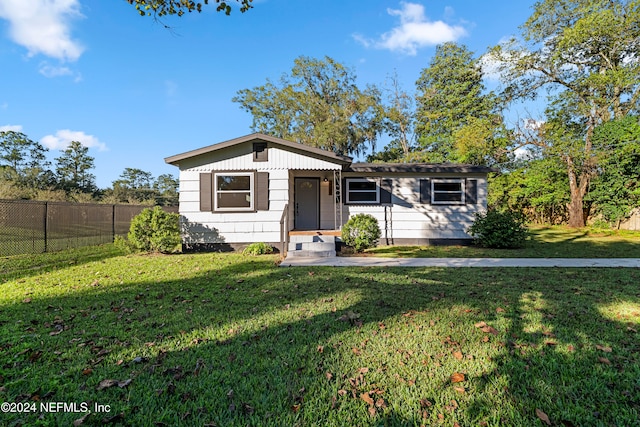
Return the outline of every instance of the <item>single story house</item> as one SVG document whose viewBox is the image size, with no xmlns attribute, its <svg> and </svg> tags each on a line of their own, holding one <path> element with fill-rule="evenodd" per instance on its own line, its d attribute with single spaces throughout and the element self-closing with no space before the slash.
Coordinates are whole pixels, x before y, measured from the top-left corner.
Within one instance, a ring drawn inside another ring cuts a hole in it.
<svg viewBox="0 0 640 427">
<path fill-rule="evenodd" d="M 488 167 L 454 164 L 429 164 L 353 163 L 351 158 L 267 135 L 256 133 L 165 158 L 166 162 L 180 168 L 180 193 L 179 211 L 185 249 L 238 249 L 253 242 L 265 242 L 283 250 L 290 234 L 301 233 L 339 235 L 339 231 L 350 216 L 360 213 L 369 213 L 378 220 L 382 234 L 380 243 L 397 245 L 459 243 L 471 240 L 466 231 L 473 221 L 476 212 L 486 209 L 487 173 L 492 170 Z"/>
</svg>

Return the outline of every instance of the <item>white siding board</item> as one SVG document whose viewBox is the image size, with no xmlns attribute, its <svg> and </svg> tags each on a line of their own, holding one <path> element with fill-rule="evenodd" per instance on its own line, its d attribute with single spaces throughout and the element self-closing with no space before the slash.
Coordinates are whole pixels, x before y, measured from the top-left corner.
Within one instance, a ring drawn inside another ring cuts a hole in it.
<svg viewBox="0 0 640 427">
<path fill-rule="evenodd" d="M 272 146 L 268 147 L 268 162 L 254 162 L 251 143 L 227 148 L 218 152 L 205 154 L 192 159 L 180 161 L 181 170 L 185 172 L 202 172 L 226 170 L 257 170 L 262 171 L 298 169 L 315 170 L 337 170 L 343 167 L 339 164 L 333 163 L 329 161 L 304 155 Z"/>
</svg>

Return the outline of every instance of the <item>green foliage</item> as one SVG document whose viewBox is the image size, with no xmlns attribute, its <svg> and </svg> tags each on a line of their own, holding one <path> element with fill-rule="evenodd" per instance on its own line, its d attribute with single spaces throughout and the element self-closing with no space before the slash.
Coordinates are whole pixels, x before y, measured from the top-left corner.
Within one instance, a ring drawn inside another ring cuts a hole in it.
<svg viewBox="0 0 640 427">
<path fill-rule="evenodd" d="M 524 245 L 528 236 L 527 228 L 524 224 L 524 217 L 516 213 L 508 212 L 501 212 L 494 210 L 490 210 L 485 213 L 480 212 L 476 213 L 474 222 L 467 232 L 474 238 L 476 243 L 483 247 L 489 248 L 502 249 L 520 248 Z"/>
<path fill-rule="evenodd" d="M 153 185 L 153 188 L 157 194 L 156 199 L 159 204 L 165 206 L 179 206 L 179 192 L 178 194 L 179 182 L 173 175 L 167 174 L 162 174 L 157 177 Z"/>
<path fill-rule="evenodd" d="M 197 1 L 185 0 L 125 0 L 130 4 L 135 6 L 135 8 L 141 16 L 152 16 L 156 18 L 171 15 L 181 16 L 188 12 L 202 12 L 203 5 L 208 5 L 210 0 Z M 223 12 L 227 15 L 231 14 L 232 9 L 230 1 L 214 0 L 216 4 L 216 12 Z M 240 7 L 240 11 L 243 13 L 252 8 L 252 0 L 234 0 Z"/>
<path fill-rule="evenodd" d="M 253 115 L 252 130 L 341 154 L 358 154 L 364 152 L 366 144 L 374 144 L 381 129 L 380 91 L 372 85 L 361 91 L 356 84 L 356 77 L 353 71 L 329 57 L 320 60 L 302 56 L 296 59 L 290 75 L 283 75 L 278 86 L 268 80 L 265 85 L 239 91 L 232 101 L 240 104 L 242 108 Z"/>
<path fill-rule="evenodd" d="M 602 152 L 606 153 L 600 163 L 600 173 L 594 180 L 589 197 L 594 206 L 594 213 L 601 214 L 606 221 L 614 224 L 628 217 L 633 209 L 640 206 L 640 184 L 638 180 L 640 176 L 640 124 L 637 117 L 629 116 L 623 119 L 609 122 L 596 129 L 594 137 L 595 143 L 599 145 Z"/>
<path fill-rule="evenodd" d="M 342 239 L 344 243 L 355 248 L 357 252 L 376 246 L 381 235 L 381 231 L 377 220 L 371 215 L 362 213 L 352 216 L 342 228 Z"/>
<path fill-rule="evenodd" d="M 245 255 L 261 255 L 270 254 L 274 253 L 274 248 L 270 245 L 263 242 L 256 242 L 249 245 L 241 252 Z"/>
<path fill-rule="evenodd" d="M 513 39 L 492 49 L 488 57 L 496 65 L 506 88 L 502 96 L 508 100 L 535 98 L 542 94 L 551 94 L 552 103 L 547 110 L 548 125 L 533 139 L 523 137 L 523 143 L 533 143 L 563 160 L 568 177 L 567 184 L 570 190 L 569 225 L 575 227 L 584 226 L 584 198 L 599 167 L 599 154 L 592 140 L 595 127 L 601 123 L 621 118 L 638 111 L 640 96 L 640 64 L 635 60 L 628 60 L 636 57 L 640 38 L 640 8 L 637 1 L 613 0 L 609 1 L 589 0 L 541 0 L 534 5 L 534 13 L 522 27 L 522 40 Z"/>
<path fill-rule="evenodd" d="M 125 168 L 118 180 L 112 183 L 113 188 L 112 191 L 113 196 L 120 202 L 128 203 L 141 204 L 148 203 L 155 204 L 156 192 L 153 188 L 153 178 L 152 173 L 135 168 Z"/>
<path fill-rule="evenodd" d="M 570 199 L 566 170 L 558 157 L 548 157 L 528 160 L 514 166 L 512 170 L 489 177 L 488 205 L 490 209 L 518 212 L 526 217 L 528 222 L 533 223 L 558 224 L 565 223 L 567 219 L 567 205 Z"/>
<path fill-rule="evenodd" d="M 496 112 L 497 108 L 496 97 L 491 93 L 485 94 L 482 69 L 466 46 L 450 42 L 437 46 L 435 55 L 427 68 L 423 69 L 420 77 L 416 83 L 417 91 L 416 131 L 419 145 L 428 155 L 431 162 L 451 161 L 458 162 L 462 161 L 485 164 L 495 155 L 503 155 L 507 141 L 500 137 L 503 128 L 501 116 Z M 463 130 L 467 125 L 469 129 Z"/>
<path fill-rule="evenodd" d="M 88 147 L 84 147 L 79 141 L 72 141 L 69 146 L 60 157 L 56 158 L 56 177 L 58 182 L 57 186 L 68 192 L 92 193 L 97 190 L 95 183 L 95 176 L 89 172 L 94 166 L 94 158 L 88 155 Z"/>
<path fill-rule="evenodd" d="M 10 131 L 0 131 L 0 172 L 2 173 L 0 179 L 13 182 L 26 190 L 46 189 L 52 182 L 52 173 L 48 169 L 50 164 L 46 159 L 46 154 L 48 149 L 38 142 L 33 141 L 24 134 L 20 132 Z"/>
<path fill-rule="evenodd" d="M 179 231 L 179 215 L 175 213 L 171 213 L 165 212 L 161 207 L 157 206 L 153 208 L 146 208 L 142 212 L 132 219 L 129 232 L 127 236 L 127 245 L 138 251 L 147 252 L 173 253 L 178 251 L 181 243 L 181 239 Z"/>
<path fill-rule="evenodd" d="M 113 244 L 114 243 L 115 247 L 125 253 L 132 253 L 137 252 L 137 250 L 133 245 L 132 243 L 128 241 L 125 237 L 119 235 L 115 235 Z"/>
</svg>

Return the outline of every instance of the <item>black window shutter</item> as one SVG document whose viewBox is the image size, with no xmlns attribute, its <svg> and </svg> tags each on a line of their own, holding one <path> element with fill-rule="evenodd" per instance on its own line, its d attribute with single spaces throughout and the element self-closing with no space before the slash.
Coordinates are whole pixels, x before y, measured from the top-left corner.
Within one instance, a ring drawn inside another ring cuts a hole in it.
<svg viewBox="0 0 640 427">
<path fill-rule="evenodd" d="M 393 180 L 389 179 L 382 179 L 380 187 L 380 204 L 391 204 L 392 202 L 393 184 Z"/>
<path fill-rule="evenodd" d="M 257 172 L 256 176 L 257 180 L 255 190 L 256 188 L 256 210 L 261 211 L 269 210 L 269 172 Z"/>
<path fill-rule="evenodd" d="M 465 204 L 477 204 L 477 179 L 467 179 L 465 183 Z"/>
<path fill-rule="evenodd" d="M 213 173 L 200 173 L 199 178 L 200 183 L 199 185 L 200 211 L 207 211 L 209 212 L 213 211 L 213 192 L 212 181 Z"/>
<path fill-rule="evenodd" d="M 429 179 L 421 179 L 420 182 L 420 203 L 423 204 L 431 204 L 431 184 Z"/>
</svg>

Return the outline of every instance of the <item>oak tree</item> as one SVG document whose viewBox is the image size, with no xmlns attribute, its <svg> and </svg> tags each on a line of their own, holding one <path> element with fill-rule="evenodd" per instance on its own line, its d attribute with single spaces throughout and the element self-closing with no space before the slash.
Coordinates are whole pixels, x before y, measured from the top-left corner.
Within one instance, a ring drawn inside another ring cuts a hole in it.
<svg viewBox="0 0 640 427">
<path fill-rule="evenodd" d="M 277 84 L 268 79 L 264 85 L 239 91 L 233 100 L 253 116 L 252 130 L 334 152 L 341 155 L 359 154 L 364 152 L 367 145 L 373 146 L 382 128 L 382 115 L 380 105 L 380 91 L 372 85 L 361 90 L 356 84 L 356 76 L 351 69 L 329 57 L 318 59 L 301 56 L 296 59 L 290 74 L 283 75 Z"/>
<path fill-rule="evenodd" d="M 504 96 L 509 100 L 534 99 L 546 92 L 549 96 L 546 122 L 541 128 L 536 142 L 529 140 L 522 143 L 534 143 L 548 155 L 560 157 L 566 169 L 570 198 L 568 209 L 570 226 L 579 227 L 585 224 L 584 198 L 598 170 L 599 157 L 593 139 L 595 127 L 614 119 L 619 119 L 638 111 L 640 95 L 640 25 L 640 0 L 546 0 L 535 3 L 533 14 L 522 27 L 522 38 L 513 39 L 492 49 L 491 54 L 505 84 Z"/>
</svg>

